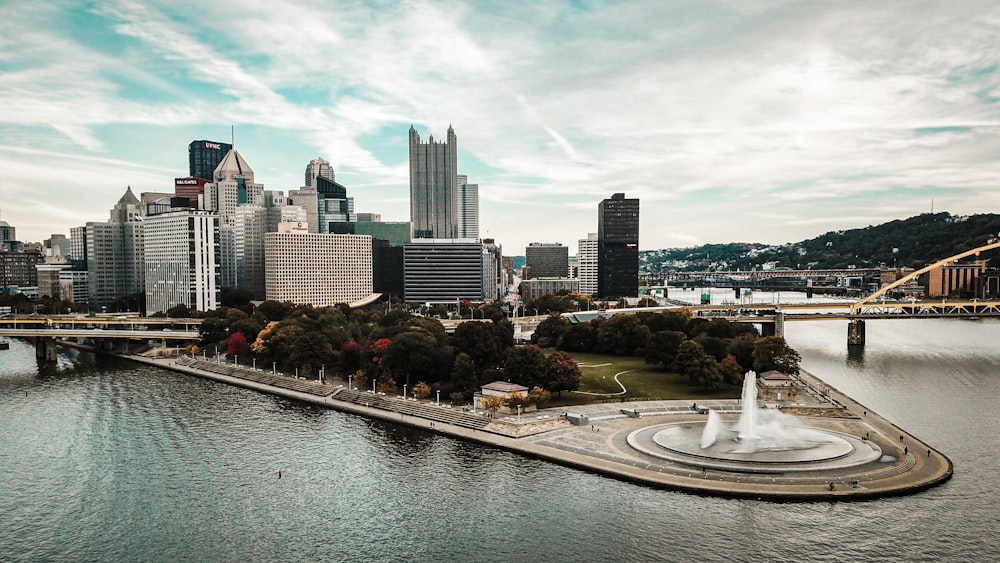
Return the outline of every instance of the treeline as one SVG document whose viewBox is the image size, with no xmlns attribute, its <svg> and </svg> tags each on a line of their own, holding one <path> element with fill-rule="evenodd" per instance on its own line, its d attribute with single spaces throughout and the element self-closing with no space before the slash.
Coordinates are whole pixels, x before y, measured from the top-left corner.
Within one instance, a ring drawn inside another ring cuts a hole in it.
<svg viewBox="0 0 1000 563">
<path fill-rule="evenodd" d="M 780 337 L 762 337 L 753 325 L 748 323 L 733 323 L 721 318 L 709 319 L 693 316 L 688 308 L 654 313 L 617 314 L 608 318 L 598 317 L 588 322 L 573 323 L 565 317 L 554 315 L 540 322 L 533 335 L 533 340 L 543 347 L 552 347 L 569 352 L 591 352 L 644 358 L 646 362 L 686 377 L 690 385 L 710 389 L 740 384 L 746 371 L 754 370 L 759 373 L 774 370 L 789 374 L 798 374 L 801 356 Z"/>
<path fill-rule="evenodd" d="M 837 269 L 853 265 L 858 268 L 895 267 L 919 268 L 939 260 L 987 244 L 988 239 L 1000 237 L 1000 214 L 957 216 L 942 212 L 923 214 L 903 220 L 896 220 L 875 226 L 831 232 L 804 241 L 774 246 L 752 243 L 737 243 L 706 245 L 691 248 L 644 251 L 640 252 L 640 266 L 645 272 L 660 273 L 670 270 L 746 270 L 759 269 L 765 264 L 796 269 Z"/>
<path fill-rule="evenodd" d="M 505 319 L 462 322 L 450 336 L 438 319 L 413 315 L 402 304 L 390 310 L 354 310 L 345 305 L 317 308 L 265 300 L 260 306 L 228 307 L 204 313 L 200 330 L 201 344 L 189 352 L 206 355 L 227 354 L 229 361 L 316 379 L 322 371 L 327 379 L 339 377 L 359 388 L 373 388 L 382 392 L 399 392 L 405 384 L 409 395 L 425 398 L 435 393 L 456 402 L 468 401 L 483 384 L 499 380 L 522 384 L 533 391 L 529 396 L 534 403 L 543 400 L 552 392 L 578 389 L 580 370 L 567 354 L 544 354 L 535 346 L 513 346 L 513 325 Z"/>
</svg>

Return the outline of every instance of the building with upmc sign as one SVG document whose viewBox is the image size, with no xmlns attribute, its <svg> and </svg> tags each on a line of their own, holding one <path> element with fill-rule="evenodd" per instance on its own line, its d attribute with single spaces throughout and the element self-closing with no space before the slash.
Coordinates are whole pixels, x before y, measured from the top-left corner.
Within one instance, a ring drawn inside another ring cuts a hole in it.
<svg viewBox="0 0 1000 563">
<path fill-rule="evenodd" d="M 204 140 L 195 140 L 190 143 L 188 148 L 189 152 L 189 176 L 193 178 L 199 178 L 214 181 L 213 172 L 226 155 L 232 148 L 231 144 L 222 143 L 214 141 Z"/>
</svg>

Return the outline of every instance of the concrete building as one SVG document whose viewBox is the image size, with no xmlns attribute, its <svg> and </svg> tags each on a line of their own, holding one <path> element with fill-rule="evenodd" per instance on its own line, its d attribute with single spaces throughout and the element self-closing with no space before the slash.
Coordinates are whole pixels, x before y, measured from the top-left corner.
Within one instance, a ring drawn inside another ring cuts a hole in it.
<svg viewBox="0 0 1000 563">
<path fill-rule="evenodd" d="M 638 268 L 639 202 L 637 198 L 626 198 L 624 193 L 615 193 L 609 198 L 602 201 L 599 206 L 598 231 L 598 296 L 605 299 L 632 298 L 638 296 Z"/>
<path fill-rule="evenodd" d="M 457 199 L 459 223 L 458 238 L 479 239 L 479 221 L 478 184 L 468 184 L 467 175 L 457 175 L 457 186 L 458 190 Z"/>
<path fill-rule="evenodd" d="M 203 207 L 204 187 L 210 180 L 204 178 L 192 177 L 187 177 L 183 178 L 174 178 L 175 192 L 175 196 L 188 199 L 188 207 L 196 209 Z"/>
<path fill-rule="evenodd" d="M 143 205 L 129 187 L 109 213 L 109 220 L 105 222 L 88 222 L 84 226 L 71 229 L 71 252 L 70 261 L 76 270 L 86 270 L 88 274 L 88 303 L 77 303 L 90 311 L 100 311 L 110 308 L 119 297 L 144 292 L 144 240 Z"/>
<path fill-rule="evenodd" d="M 564 278 L 569 276 L 568 257 L 568 248 L 559 243 L 544 243 L 532 242 L 525 248 L 526 266 L 530 268 L 530 276 L 534 278 L 549 277 Z"/>
<path fill-rule="evenodd" d="M 597 294 L 598 290 L 598 242 L 597 233 L 589 233 L 587 239 L 580 239 L 578 242 L 577 265 L 578 269 L 577 276 L 580 280 L 580 292 L 586 295 L 593 296 Z"/>
<path fill-rule="evenodd" d="M 448 128 L 446 141 L 442 143 L 435 142 L 432 135 L 426 143 L 422 143 L 415 129 L 411 126 L 409 133 L 410 201 L 411 239 L 455 239 L 459 237 L 457 147 L 457 138 L 452 127 Z"/>
<path fill-rule="evenodd" d="M 266 233 L 277 232 L 281 223 L 290 223 L 307 224 L 306 211 L 300 207 L 284 205 L 286 199 L 277 192 L 273 193 L 265 191 L 261 199 L 262 206 L 239 206 L 234 213 L 233 235 L 234 251 L 235 279 L 233 285 L 251 292 L 257 299 L 263 299 L 266 293 L 265 238 Z"/>
<path fill-rule="evenodd" d="M 959 297 L 968 298 L 978 297 L 983 298 L 983 286 L 982 279 L 987 269 L 985 260 L 977 260 L 967 263 L 950 263 L 929 271 L 922 276 L 925 288 L 926 297 L 946 297 L 954 295 Z"/>
<path fill-rule="evenodd" d="M 365 235 L 348 235 L 309 233 L 306 225 L 300 223 L 280 225 L 278 232 L 265 234 L 266 299 L 282 302 L 305 303 L 318 307 L 331 306 L 341 303 L 354 303 L 370 297 L 373 289 L 372 258 L 372 237 Z"/>
<path fill-rule="evenodd" d="M 550 294 L 554 295 L 563 290 L 575 293 L 580 291 L 580 280 L 571 278 L 536 278 L 528 280 L 522 280 L 519 286 L 519 292 L 521 297 L 525 303 L 537 298 Z"/>
<path fill-rule="evenodd" d="M 215 180 L 213 174 L 218 165 L 233 148 L 231 144 L 205 140 L 195 140 L 188 145 L 189 159 L 189 177 L 203 179 L 209 181 Z"/>
<path fill-rule="evenodd" d="M 0 290 L 30 287 L 37 287 L 38 275 L 36 267 L 44 262 L 43 253 L 31 251 L 0 251 Z"/>
<path fill-rule="evenodd" d="M 206 183 L 204 187 L 204 209 L 218 213 L 224 225 L 233 226 L 235 210 L 239 205 L 259 205 L 263 190 L 263 185 L 254 182 L 254 172 L 236 149 L 231 149 L 213 172 L 213 182 Z"/>
<path fill-rule="evenodd" d="M 207 311 L 218 307 L 221 285 L 219 261 L 220 216 L 208 211 L 186 209 L 167 212 L 144 219 L 145 275 L 145 288 L 147 313 L 164 312 L 175 305 L 182 304 L 193 310 Z"/>
<path fill-rule="evenodd" d="M 37 285 L 40 296 L 46 296 L 57 299 L 63 299 L 60 283 L 60 272 L 71 267 L 70 263 L 50 263 L 49 262 L 36 264 Z"/>
<path fill-rule="evenodd" d="M 84 310 L 90 300 L 89 295 L 89 291 L 88 272 L 79 270 L 63 270 L 59 272 L 59 282 L 61 299 L 68 299 L 77 305 L 79 310 Z"/>
<path fill-rule="evenodd" d="M 403 247 L 405 300 L 409 302 L 456 304 L 464 300 L 475 302 L 495 301 L 506 292 L 506 278 L 503 274 L 501 248 L 489 240 L 481 242 L 469 239 L 415 239 Z"/>
<path fill-rule="evenodd" d="M 300 206 L 306 210 L 309 233 L 330 233 L 335 232 L 331 227 L 332 223 L 352 222 L 357 220 L 354 210 L 354 198 L 348 197 L 346 187 L 336 182 L 334 169 L 329 162 L 321 158 L 310 160 L 305 169 L 305 185 L 298 190 L 290 190 L 288 200 L 294 205 Z"/>
</svg>

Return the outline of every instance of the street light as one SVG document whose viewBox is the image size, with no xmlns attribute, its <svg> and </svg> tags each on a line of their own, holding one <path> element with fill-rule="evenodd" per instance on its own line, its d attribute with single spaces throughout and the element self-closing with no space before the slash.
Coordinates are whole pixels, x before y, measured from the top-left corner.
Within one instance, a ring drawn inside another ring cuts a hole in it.
<svg viewBox="0 0 1000 563">
<path fill-rule="evenodd" d="M 374 377 L 373 378 L 372 383 L 373 387 L 372 392 L 374 394 L 376 394 L 376 381 Z"/>
<path fill-rule="evenodd" d="M 276 362 L 272 362 L 272 374 L 275 375 L 276 375 Z"/>
<path fill-rule="evenodd" d="M 253 365 L 253 370 L 257 371 L 256 370 L 256 358 L 254 358 L 252 359 Z"/>
<path fill-rule="evenodd" d="M 517 420 L 519 424 L 521 419 L 520 417 L 521 413 L 522 405 L 518 404 L 517 407 Z"/>
<path fill-rule="evenodd" d="M 406 398 L 406 394 L 407 386 L 405 383 L 403 386 L 403 397 L 404 401 Z"/>
<path fill-rule="evenodd" d="M 348 380 L 349 384 L 348 387 L 350 391 L 352 388 L 352 376 L 350 373 L 348 376 Z"/>
<path fill-rule="evenodd" d="M 436 391 L 437 399 L 437 405 L 440 406 L 440 390 L 438 390 Z"/>
<path fill-rule="evenodd" d="M 234 353 L 234 366 L 238 365 L 238 355 L 235 355 Z"/>
</svg>

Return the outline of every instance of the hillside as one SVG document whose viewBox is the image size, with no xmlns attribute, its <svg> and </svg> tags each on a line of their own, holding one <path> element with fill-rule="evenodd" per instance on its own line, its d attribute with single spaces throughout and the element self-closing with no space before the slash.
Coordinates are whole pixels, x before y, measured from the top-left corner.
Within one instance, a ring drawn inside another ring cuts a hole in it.
<svg viewBox="0 0 1000 563">
<path fill-rule="evenodd" d="M 809 240 L 777 246 L 752 243 L 711 244 L 692 248 L 640 251 L 640 271 L 656 274 L 668 271 L 746 270 L 780 267 L 799 269 L 843 268 L 852 265 L 861 268 L 888 266 L 919 268 L 927 264 L 985 244 L 989 239 L 1000 236 L 1000 215 L 992 214 L 956 216 L 944 212 L 922 215 L 858 229 L 829 232 Z M 981 258 L 1000 257 L 1000 251 L 990 251 Z"/>
</svg>

